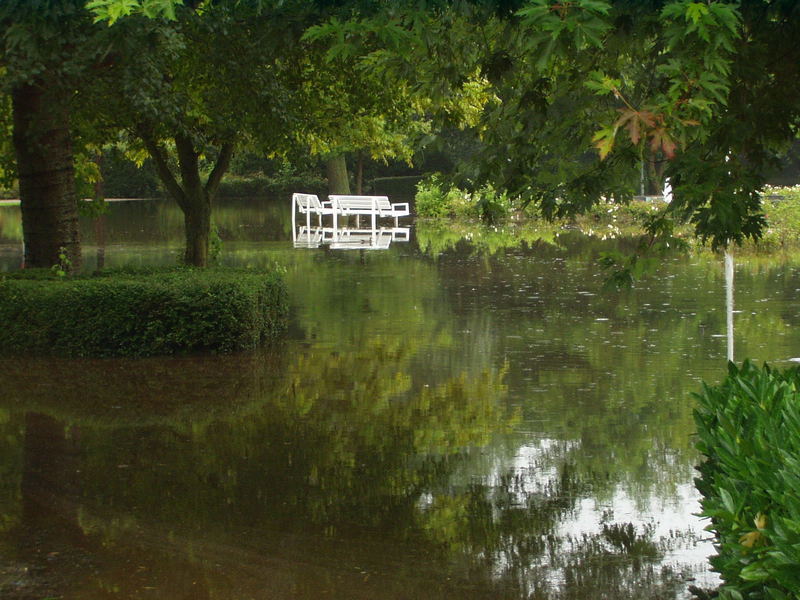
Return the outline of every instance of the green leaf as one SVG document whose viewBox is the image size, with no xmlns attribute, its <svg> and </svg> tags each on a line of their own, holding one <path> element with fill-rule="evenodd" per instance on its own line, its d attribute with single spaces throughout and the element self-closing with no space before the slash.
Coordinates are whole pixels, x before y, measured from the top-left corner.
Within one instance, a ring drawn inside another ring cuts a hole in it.
<svg viewBox="0 0 800 600">
<path fill-rule="evenodd" d="M 732 515 L 736 515 L 736 505 L 730 493 L 726 489 L 722 488 L 719 491 L 720 497 L 725 507 Z"/>
</svg>

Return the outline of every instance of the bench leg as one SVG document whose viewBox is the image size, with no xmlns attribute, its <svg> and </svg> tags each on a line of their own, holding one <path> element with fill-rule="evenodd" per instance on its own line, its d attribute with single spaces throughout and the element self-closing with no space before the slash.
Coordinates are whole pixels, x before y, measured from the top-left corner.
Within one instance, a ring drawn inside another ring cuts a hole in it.
<svg viewBox="0 0 800 600">
<path fill-rule="evenodd" d="M 292 201 L 292 228 L 293 242 L 297 241 L 296 240 L 296 209 L 297 211 L 296 202 L 294 198 Z"/>
</svg>

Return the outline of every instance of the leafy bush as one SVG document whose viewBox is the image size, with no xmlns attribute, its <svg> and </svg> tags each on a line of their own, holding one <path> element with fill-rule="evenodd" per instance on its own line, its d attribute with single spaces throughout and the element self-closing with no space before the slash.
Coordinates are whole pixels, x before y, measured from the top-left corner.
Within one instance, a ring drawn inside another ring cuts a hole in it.
<svg viewBox="0 0 800 600">
<path fill-rule="evenodd" d="M 800 367 L 780 372 L 765 366 L 761 369 L 746 361 L 740 369 L 731 363 L 727 379 L 718 387 L 704 386 L 695 415 L 699 440 L 696 447 L 708 458 L 699 468 L 701 475 L 696 484 L 703 496 L 702 515 L 711 518 L 709 529 L 715 533 L 718 554 L 711 559 L 712 566 L 723 576 L 720 598 L 786 600 L 800 597 Z"/>
<path fill-rule="evenodd" d="M 475 205 L 479 217 L 489 223 L 494 223 L 507 217 L 510 212 L 511 205 L 510 200 L 506 192 L 501 193 L 497 191 L 489 184 L 478 190 L 474 195 Z"/>
<path fill-rule="evenodd" d="M 764 210 L 768 225 L 758 246 L 767 249 L 783 249 L 796 247 L 797 243 L 800 238 L 800 188 L 796 187 L 788 188 L 765 188 L 765 196 L 762 200 Z"/>
<path fill-rule="evenodd" d="M 224 269 L 175 269 L 167 271 L 114 271 L 90 277 L 57 279 L 45 272 L 22 273 L 0 280 L 0 350 L 2 354 L 40 354 L 66 356 L 139 356 L 197 352 L 227 352 L 255 347 L 285 329 L 288 309 L 285 287 L 279 273 Z"/>
<path fill-rule="evenodd" d="M 488 185 L 483 187 L 472 193 L 465 191 L 453 186 L 447 186 L 435 175 L 430 178 L 418 183 L 415 204 L 417 215 L 422 217 L 439 218 L 451 216 L 467 218 L 480 218 L 490 223 L 496 222 L 508 216 L 511 206 L 510 200 L 507 194 L 498 192 Z"/>
<path fill-rule="evenodd" d="M 434 175 L 431 179 L 420 181 L 417 185 L 417 191 L 415 197 L 415 209 L 418 216 L 437 218 L 448 216 L 450 212 L 445 200 L 445 195 L 440 182 Z"/>
</svg>

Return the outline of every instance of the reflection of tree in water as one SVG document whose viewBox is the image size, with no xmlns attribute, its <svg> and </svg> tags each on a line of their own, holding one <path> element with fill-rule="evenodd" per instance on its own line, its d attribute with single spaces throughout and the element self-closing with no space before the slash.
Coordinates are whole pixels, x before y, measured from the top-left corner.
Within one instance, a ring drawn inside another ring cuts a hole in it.
<svg viewBox="0 0 800 600">
<path fill-rule="evenodd" d="M 126 539 L 140 529 L 163 529 L 163 536 L 186 540 L 180 553 L 190 553 L 194 545 L 242 532 L 251 552 L 260 554 L 262 539 L 302 536 L 310 543 L 330 546 L 334 538 L 358 556 L 361 536 L 393 539 L 400 544 L 415 534 L 409 530 L 420 491 L 445 478 L 465 448 L 486 443 L 491 431 L 500 431 L 514 421 L 499 401 L 504 393 L 499 373 L 457 377 L 440 385 L 410 393 L 410 378 L 397 369 L 407 360 L 403 348 L 374 340 L 355 353 L 303 350 L 291 358 L 219 357 L 212 359 L 173 359 L 159 370 L 157 361 L 61 363 L 63 372 L 44 361 L 26 361 L 25 376 L 19 370 L 23 363 L 6 362 L 3 387 L 14 391 L 12 407 L 52 412 L 79 433 L 80 459 L 78 481 L 66 486 L 64 474 L 43 470 L 53 492 L 79 504 L 79 526 L 124 552 Z M 73 373 L 74 393 L 56 394 L 66 373 Z M 291 552 L 317 554 L 303 544 Z M 267 554 L 281 550 L 267 542 Z M 334 560 L 322 551 L 322 564 Z M 220 400 L 231 414 L 220 413 Z M 237 373 L 239 377 L 223 378 L 225 372 Z M 156 406 L 160 395 L 164 400 L 160 412 Z"/>
<path fill-rule="evenodd" d="M 491 597 L 500 590 L 516 595 L 536 592 L 539 573 L 532 565 L 561 557 L 566 573 L 585 549 L 597 557 L 597 541 L 580 542 L 575 551 L 553 531 L 584 491 L 569 464 L 537 490 L 522 489 L 523 482 L 511 473 L 490 484 L 453 485 L 453 479 L 489 441 L 491 434 L 512 427 L 517 417 L 503 408 L 503 373 L 490 370 L 472 377 L 462 375 L 436 385 L 417 389 L 399 367 L 409 360 L 402 347 L 375 339 L 356 352 L 336 352 L 307 348 L 297 352 L 166 361 L 104 361 L 62 364 L 63 372 L 42 361 L 27 360 L 27 377 L 10 377 L 23 363 L 5 362 L 3 387 L 15 390 L 13 411 L 23 406 L 57 415 L 61 424 L 47 417 L 78 446 L 69 469 L 54 469 L 64 460 L 56 456 L 39 476 L 46 476 L 53 496 L 76 506 L 72 522 L 92 545 L 98 574 L 82 584 L 94 590 L 119 586 L 118 598 L 136 594 L 153 584 L 177 597 L 316 597 L 324 588 L 336 597 L 438 598 L 453 597 Z M 65 373 L 75 373 L 80 392 L 53 395 Z M 31 459 L 23 460 L 21 479 L 30 478 Z M 14 514 L 15 498 L 9 496 L 4 514 Z M 129 572 L 118 567 L 126 561 L 143 567 Z M 262 591 L 268 579 L 276 596 Z M 22 381 L 38 380 L 37 386 L 21 386 Z M 204 595 L 192 596 L 196 589 L 201 581 Z"/>
<path fill-rule="evenodd" d="M 575 511 L 580 500 L 592 494 L 574 464 L 567 460 L 533 487 L 529 475 L 516 471 L 506 471 L 493 484 L 473 483 L 460 490 L 451 490 L 450 494 L 431 497 L 427 510 L 423 512 L 423 523 L 431 536 L 447 546 L 453 555 L 462 556 L 472 569 L 490 574 L 497 589 L 507 590 L 508 597 L 554 599 L 612 598 L 674 598 L 676 593 L 685 587 L 683 574 L 660 564 L 666 552 L 693 542 L 677 533 L 672 539 L 657 539 L 652 526 L 638 527 L 630 523 L 605 522 L 596 533 L 573 534 L 563 530 L 563 524 Z"/>
</svg>

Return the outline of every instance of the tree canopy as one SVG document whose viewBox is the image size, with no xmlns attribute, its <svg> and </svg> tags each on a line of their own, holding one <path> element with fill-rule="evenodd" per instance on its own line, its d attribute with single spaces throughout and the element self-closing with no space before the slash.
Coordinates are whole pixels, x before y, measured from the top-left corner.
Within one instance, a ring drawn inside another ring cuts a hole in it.
<svg viewBox="0 0 800 600">
<path fill-rule="evenodd" d="M 213 195 L 237 145 L 249 144 L 267 153 L 281 153 L 294 144 L 330 157 L 357 150 L 376 158 L 407 157 L 441 125 L 467 127 L 481 149 L 462 172 L 476 185 L 488 183 L 555 216 L 581 212 L 603 197 L 624 201 L 642 190 L 643 172 L 658 186 L 668 176 L 674 192 L 674 202 L 648 225 L 653 236 L 669 234 L 671 221 L 692 222 L 697 235 L 717 248 L 760 236 L 764 224 L 759 193 L 780 155 L 795 138 L 800 104 L 797 46 L 792 43 L 800 26 L 800 10 L 794 2 L 758 0 L 725 1 L 533 0 L 398 1 L 356 0 L 339 3 L 255 0 L 39 0 L 4 3 L 0 16 L 3 37 L 2 76 L 6 113 L 11 99 L 14 137 L 24 214 L 41 215 L 40 207 L 61 207 L 44 223 L 27 217 L 24 226 L 32 263 L 47 264 L 60 247 L 78 247 L 73 228 L 75 200 L 73 166 L 76 140 L 114 138 L 120 128 L 136 135 L 155 160 L 165 188 L 187 210 L 187 262 L 204 265 Z M 65 174 L 47 185 L 33 165 L 50 165 L 45 171 Z M 33 143 L 46 132 L 61 132 L 46 144 Z M 89 106 L 92 113 L 78 125 L 76 115 Z M 53 239 L 41 253 L 36 236 Z"/>
<path fill-rule="evenodd" d="M 792 44 L 800 18 L 793 2 L 696 2 L 685 0 L 661 2 L 533 0 L 529 2 L 462 2 L 444 8 L 429 2 L 422 17 L 416 3 L 390 9 L 382 17 L 344 23 L 330 22 L 324 27 L 336 55 L 358 46 L 351 38 L 379 38 L 383 48 L 359 55 L 362 62 L 383 69 L 393 69 L 432 94 L 447 94 L 449 86 L 475 70 L 492 83 L 496 100 L 489 103 L 476 132 L 484 147 L 471 171 L 477 181 L 489 181 L 554 215 L 580 212 L 604 196 L 624 201 L 638 191 L 642 164 L 671 179 L 675 199 L 665 216 L 693 223 L 697 235 L 717 247 L 759 236 L 764 225 L 758 193 L 781 151 L 793 140 L 797 111 L 796 47 Z M 653 233 L 663 232 L 666 223 L 663 214 L 651 223 Z M 399 43 L 410 35 L 415 44 Z"/>
</svg>

